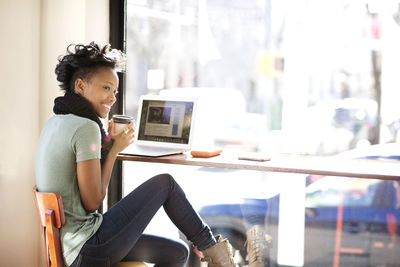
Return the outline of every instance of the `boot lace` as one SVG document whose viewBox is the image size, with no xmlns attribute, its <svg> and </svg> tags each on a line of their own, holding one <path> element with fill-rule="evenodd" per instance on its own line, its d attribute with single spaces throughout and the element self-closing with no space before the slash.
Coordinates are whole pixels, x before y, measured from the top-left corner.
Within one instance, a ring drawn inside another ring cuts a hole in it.
<svg viewBox="0 0 400 267">
<path fill-rule="evenodd" d="M 262 263 L 267 256 L 267 249 L 269 248 L 272 238 L 268 235 L 264 233 L 261 231 L 252 231 L 249 239 L 246 240 L 245 245 L 248 249 L 248 259 L 249 263 L 260 262 Z"/>
</svg>

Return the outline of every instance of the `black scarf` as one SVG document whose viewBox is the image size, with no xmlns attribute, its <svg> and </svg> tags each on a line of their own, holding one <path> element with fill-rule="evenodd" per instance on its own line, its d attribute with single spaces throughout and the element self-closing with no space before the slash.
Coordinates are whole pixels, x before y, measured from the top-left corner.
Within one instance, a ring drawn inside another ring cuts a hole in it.
<svg viewBox="0 0 400 267">
<path fill-rule="evenodd" d="M 101 142 L 102 146 L 101 151 L 101 165 L 105 160 L 110 148 L 112 145 L 112 141 L 103 127 L 103 125 L 98 116 L 92 107 L 89 101 L 80 95 L 75 93 L 71 91 L 67 91 L 64 96 L 56 98 L 54 102 L 53 112 L 56 114 L 72 114 L 89 119 L 97 123 L 100 129 L 101 133 Z"/>
</svg>

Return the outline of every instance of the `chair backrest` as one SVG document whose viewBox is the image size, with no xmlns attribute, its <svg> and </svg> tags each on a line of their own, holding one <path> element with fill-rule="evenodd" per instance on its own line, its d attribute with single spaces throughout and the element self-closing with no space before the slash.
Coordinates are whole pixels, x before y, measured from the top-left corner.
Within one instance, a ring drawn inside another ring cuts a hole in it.
<svg viewBox="0 0 400 267">
<path fill-rule="evenodd" d="M 33 193 L 38 215 L 41 228 L 41 234 L 44 245 L 44 250 L 46 263 L 47 267 L 52 266 L 64 266 L 61 245 L 59 229 L 65 224 L 64 210 L 61 195 L 54 193 L 50 193 L 38 192 L 36 186 L 34 186 Z"/>
</svg>

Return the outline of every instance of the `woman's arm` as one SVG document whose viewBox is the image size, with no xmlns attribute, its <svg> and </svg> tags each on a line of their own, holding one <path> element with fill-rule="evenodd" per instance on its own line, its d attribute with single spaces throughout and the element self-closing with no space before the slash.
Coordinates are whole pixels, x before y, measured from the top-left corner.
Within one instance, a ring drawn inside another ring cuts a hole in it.
<svg viewBox="0 0 400 267">
<path fill-rule="evenodd" d="M 107 188 L 110 180 L 113 166 L 119 152 L 120 152 L 133 142 L 134 135 L 133 124 L 129 125 L 129 131 L 125 135 L 124 131 L 117 135 L 112 135 L 113 127 L 113 122 L 110 123 L 110 133 L 111 137 L 114 141 L 112 148 L 111 148 L 105 161 L 101 167 L 100 159 L 94 159 L 83 161 L 77 163 L 77 168 L 78 184 L 82 203 L 85 209 L 90 212 L 96 211 L 100 206 L 105 197 Z"/>
</svg>

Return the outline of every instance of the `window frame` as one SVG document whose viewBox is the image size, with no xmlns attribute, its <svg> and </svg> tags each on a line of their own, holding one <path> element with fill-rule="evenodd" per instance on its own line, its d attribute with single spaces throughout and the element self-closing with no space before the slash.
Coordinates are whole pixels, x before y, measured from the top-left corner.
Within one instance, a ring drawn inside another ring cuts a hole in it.
<svg viewBox="0 0 400 267">
<path fill-rule="evenodd" d="M 126 0 L 113 0 L 109 2 L 109 22 L 110 26 L 109 30 L 110 34 L 110 43 L 112 48 L 118 49 L 124 52 L 126 51 L 126 22 L 125 18 L 126 14 L 126 7 L 127 3 Z M 108 190 L 107 201 L 107 208 L 110 208 L 122 198 L 122 161 L 117 160 L 114 165 Z M 119 81 L 119 85 L 117 99 L 110 112 L 110 116 L 117 114 L 124 114 L 125 100 L 125 73 L 118 73 Z"/>
</svg>

